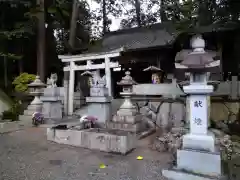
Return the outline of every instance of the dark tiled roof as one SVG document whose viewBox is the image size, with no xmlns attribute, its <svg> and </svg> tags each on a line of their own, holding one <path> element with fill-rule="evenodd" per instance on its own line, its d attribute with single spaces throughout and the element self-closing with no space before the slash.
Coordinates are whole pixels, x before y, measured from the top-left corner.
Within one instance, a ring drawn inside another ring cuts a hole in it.
<svg viewBox="0 0 240 180">
<path fill-rule="evenodd" d="M 177 32 L 176 31 L 174 32 L 173 28 L 168 24 L 155 24 L 150 26 L 144 27 L 127 29 L 111 32 L 105 35 L 101 41 L 101 43 L 96 46 L 91 47 L 89 51 L 109 51 L 120 48 L 124 48 L 124 50 L 128 51 L 140 49 L 152 48 L 156 47 L 165 46 L 169 44 L 175 40 L 175 36 L 173 35 Z"/>
</svg>

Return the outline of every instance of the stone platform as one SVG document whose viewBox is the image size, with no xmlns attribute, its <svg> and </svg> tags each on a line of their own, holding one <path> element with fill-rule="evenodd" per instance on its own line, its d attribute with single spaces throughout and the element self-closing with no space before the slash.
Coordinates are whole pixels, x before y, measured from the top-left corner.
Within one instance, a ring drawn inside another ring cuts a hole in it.
<svg viewBox="0 0 240 180">
<path fill-rule="evenodd" d="M 54 142 L 61 144 L 65 144 L 80 147 L 107 152 L 115 153 L 126 154 L 135 148 L 136 144 L 136 135 L 132 133 L 124 131 L 119 130 L 99 129 L 97 128 L 80 130 L 76 128 L 66 129 L 57 129 L 53 127 L 54 128 L 48 128 L 47 131 L 47 139 Z"/>
</svg>

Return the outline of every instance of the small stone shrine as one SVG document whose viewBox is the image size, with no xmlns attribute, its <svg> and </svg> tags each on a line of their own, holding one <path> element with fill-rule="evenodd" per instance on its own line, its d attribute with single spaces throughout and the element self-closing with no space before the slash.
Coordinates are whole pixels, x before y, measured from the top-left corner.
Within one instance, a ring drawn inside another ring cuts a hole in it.
<svg viewBox="0 0 240 180">
<path fill-rule="evenodd" d="M 105 74 L 102 78 L 100 75 L 100 72 L 101 71 L 97 70 L 93 72 L 86 71 L 81 75 L 89 75 L 91 76 L 90 81 L 90 97 L 86 97 L 86 101 L 87 105 L 85 108 L 83 108 L 76 112 L 77 115 L 85 116 L 83 115 L 93 116 L 97 118 L 97 123 L 102 127 L 104 127 L 106 122 L 110 120 L 111 118 L 111 103 L 112 97 L 108 97 L 108 90 L 106 87 L 106 83 Z"/>
<path fill-rule="evenodd" d="M 208 72 L 212 72 L 213 68 L 220 65 L 220 61 L 214 61 L 204 50 L 205 46 L 205 42 L 201 36 L 194 36 L 191 43 L 193 50 L 180 64 L 175 64 L 176 68 L 184 70 L 186 72 L 190 72 L 190 84 L 183 87 L 184 92 L 189 95 L 190 110 L 189 113 L 190 128 L 190 132 L 182 137 L 183 140 L 182 145 L 182 149 L 177 149 L 177 161 L 176 166 L 169 170 L 163 170 L 162 172 L 164 176 L 172 180 L 209 180 L 220 179 L 222 178 L 221 163 L 221 157 L 219 152 L 215 146 L 215 139 L 214 134 L 208 131 L 208 113 L 209 109 L 208 104 L 208 96 L 213 92 L 214 88 L 212 85 L 208 85 Z"/>
<path fill-rule="evenodd" d="M 123 86 L 123 92 L 119 93 L 124 97 L 124 101 L 123 103 L 118 110 L 116 115 L 114 115 L 112 121 L 111 121 L 107 123 L 107 127 L 110 129 L 116 129 L 129 131 L 131 132 L 138 133 L 144 130 L 144 124 L 142 121 L 142 116 L 137 110 L 136 106 L 134 106 L 131 100 L 132 90 L 133 85 L 137 84 L 130 75 L 130 74 L 129 70 L 128 72 L 127 70 L 125 78 L 124 76 L 121 81 L 117 83 L 118 85 Z"/>
<path fill-rule="evenodd" d="M 50 78 L 47 78 L 47 88 L 44 89 L 44 93 L 42 97 L 41 96 L 41 100 L 43 103 L 43 111 L 44 119 L 50 119 L 54 120 L 54 119 L 58 120 L 62 119 L 63 114 L 63 110 L 62 101 L 60 97 L 60 89 L 56 84 L 57 78 L 57 74 L 51 74 Z"/>
<path fill-rule="evenodd" d="M 43 88 L 47 86 L 43 83 L 41 81 L 39 76 L 36 76 L 36 78 L 33 82 L 28 85 L 30 91 L 29 94 L 33 96 L 34 96 L 34 98 L 33 100 L 27 108 L 28 109 L 24 110 L 24 114 L 19 116 L 19 120 L 24 121 L 28 120 L 27 121 L 31 122 L 33 113 L 38 112 L 42 112 L 43 103 L 40 98 L 40 97 L 43 93 Z"/>
</svg>

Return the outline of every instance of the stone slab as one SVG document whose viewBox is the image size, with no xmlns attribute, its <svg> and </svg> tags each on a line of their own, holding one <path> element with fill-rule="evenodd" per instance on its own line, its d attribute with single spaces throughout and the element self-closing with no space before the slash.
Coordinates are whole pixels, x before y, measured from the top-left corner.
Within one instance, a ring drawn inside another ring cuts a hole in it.
<svg viewBox="0 0 240 180">
<path fill-rule="evenodd" d="M 59 97 L 55 96 L 41 96 L 40 98 L 43 103 L 46 101 L 46 102 L 53 101 L 60 101 Z"/>
<path fill-rule="evenodd" d="M 47 87 L 49 88 L 44 88 L 44 96 L 48 96 L 52 97 L 56 96 L 60 96 L 60 88 L 59 87 L 55 87 L 51 88 Z"/>
<path fill-rule="evenodd" d="M 172 170 L 162 170 L 162 175 L 170 180 L 228 180 L 224 177 L 215 177 L 207 176 L 203 176 L 196 174 L 192 173 L 179 170 L 175 169 L 170 169 Z"/>
<path fill-rule="evenodd" d="M 188 171 L 199 174 L 212 176 L 216 177 L 221 175 L 221 157 L 219 153 L 210 153 L 193 150 L 178 150 L 177 153 L 177 167 L 178 169 L 182 169 Z"/>
<path fill-rule="evenodd" d="M 6 122 L 1 122 L 0 125 L 0 134 L 3 133 L 7 133 L 20 130 L 23 129 L 25 128 L 23 127 L 31 127 L 32 125 L 31 121 L 29 122 L 25 120 L 26 121 L 22 121 Z"/>
<path fill-rule="evenodd" d="M 112 101 L 112 97 L 86 97 L 86 102 L 89 103 L 110 103 Z"/>
<path fill-rule="evenodd" d="M 160 95 L 177 96 L 183 96 L 185 95 L 180 88 L 177 87 L 176 84 L 139 84 L 137 85 L 133 85 L 133 93 L 137 95 Z"/>
<path fill-rule="evenodd" d="M 214 134 L 209 132 L 208 135 L 199 135 L 187 134 L 183 136 L 183 149 L 196 149 L 206 151 L 215 152 L 215 143 Z"/>
<path fill-rule="evenodd" d="M 146 129 L 146 125 L 142 122 L 138 122 L 134 124 L 114 122 L 110 121 L 112 122 L 107 122 L 106 125 L 107 128 L 112 129 L 127 131 L 137 133 L 144 131 Z"/>
<path fill-rule="evenodd" d="M 129 115 L 122 116 L 116 115 L 114 115 L 112 121 L 114 122 L 125 123 L 130 124 L 134 124 L 142 120 L 142 115 L 139 114 L 135 116 Z"/>
<path fill-rule="evenodd" d="M 107 96 L 108 94 L 108 89 L 104 87 L 93 87 L 91 88 L 90 89 L 90 96 L 94 97 L 98 97 Z"/>
<path fill-rule="evenodd" d="M 127 132 L 123 131 L 115 130 L 99 129 L 99 132 L 97 129 L 75 130 L 70 129 L 64 130 L 60 130 L 52 128 L 48 128 L 47 131 L 47 139 L 51 141 L 53 141 L 57 143 L 64 144 L 81 147 L 91 149 L 98 150 L 106 152 L 111 152 L 125 154 L 132 150 L 136 147 L 136 137 L 137 136 L 132 133 Z"/>
</svg>

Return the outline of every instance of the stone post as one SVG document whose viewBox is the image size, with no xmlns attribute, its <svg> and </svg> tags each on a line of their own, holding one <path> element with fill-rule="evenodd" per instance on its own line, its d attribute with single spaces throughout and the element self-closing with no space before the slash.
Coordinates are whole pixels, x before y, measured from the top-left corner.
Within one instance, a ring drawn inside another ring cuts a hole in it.
<svg viewBox="0 0 240 180">
<path fill-rule="evenodd" d="M 106 81 L 106 85 L 108 89 L 108 96 L 112 97 L 113 96 L 112 91 L 112 82 L 111 75 L 110 62 L 110 58 L 106 57 L 105 60 L 105 71 Z"/>
<path fill-rule="evenodd" d="M 69 73 L 68 71 L 64 71 L 64 80 L 63 84 L 64 88 L 64 115 L 68 115 L 68 98 L 69 94 L 68 96 L 69 86 Z"/>
<path fill-rule="evenodd" d="M 71 61 L 70 64 L 70 68 L 69 83 L 68 99 L 68 115 L 71 115 L 69 116 L 73 115 L 73 106 L 74 96 L 74 92 L 75 76 L 75 72 L 74 68 L 75 66 L 75 62 Z"/>
</svg>

